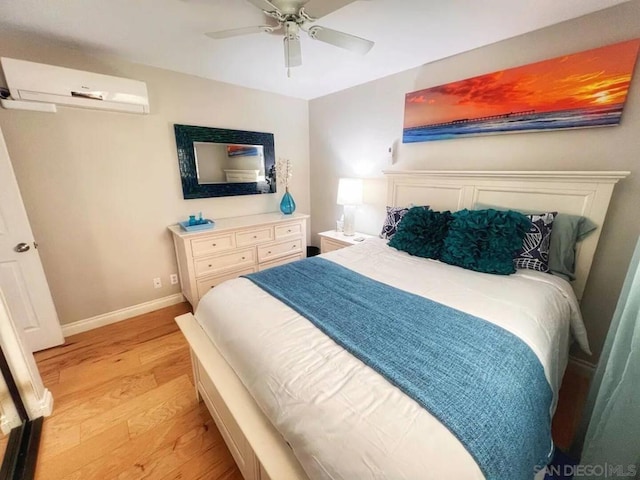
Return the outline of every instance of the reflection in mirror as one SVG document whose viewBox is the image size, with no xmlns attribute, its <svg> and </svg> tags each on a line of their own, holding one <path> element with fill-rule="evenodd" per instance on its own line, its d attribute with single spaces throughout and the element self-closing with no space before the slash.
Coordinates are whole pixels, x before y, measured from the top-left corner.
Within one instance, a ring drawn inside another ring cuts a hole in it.
<svg viewBox="0 0 640 480">
<path fill-rule="evenodd" d="M 274 135 L 269 133 L 203 127 L 174 124 L 183 195 L 185 199 L 276 193 L 276 187 Z"/>
<path fill-rule="evenodd" d="M 200 142 L 194 142 L 198 184 L 236 183 L 251 182 L 266 182 L 263 146 L 259 145 L 243 145 Z"/>
<path fill-rule="evenodd" d="M 0 458 L 4 459 L 8 441 L 11 429 L 21 424 L 22 422 L 16 407 L 13 401 L 3 375 L 0 375 L 0 409 L 2 420 L 2 424 L 0 430 Z"/>
<path fill-rule="evenodd" d="M 43 423 L 43 416 L 31 420 L 21 397 L 20 392 L 3 351 L 0 346 L 0 414 L 2 421 L 1 430 L 4 435 L 0 440 L 0 446 L 3 455 L 0 468 L 0 480 L 33 480 L 35 476 L 35 470 Z"/>
</svg>

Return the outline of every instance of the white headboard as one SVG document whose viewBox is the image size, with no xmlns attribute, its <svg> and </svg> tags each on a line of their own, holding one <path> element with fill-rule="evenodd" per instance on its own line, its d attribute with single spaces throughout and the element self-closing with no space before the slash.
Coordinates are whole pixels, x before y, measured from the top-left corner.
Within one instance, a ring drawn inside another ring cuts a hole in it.
<svg viewBox="0 0 640 480">
<path fill-rule="evenodd" d="M 615 183 L 629 175 L 628 171 L 597 172 L 475 171 L 384 171 L 388 181 L 388 206 L 430 205 L 433 210 L 448 210 L 455 211 L 466 208 L 472 209 L 477 202 L 485 204 L 525 210 L 556 211 L 569 214 L 583 215 L 593 221 L 599 228 L 578 245 L 576 256 L 576 279 L 572 284 L 579 300 L 583 293 Z"/>
</svg>

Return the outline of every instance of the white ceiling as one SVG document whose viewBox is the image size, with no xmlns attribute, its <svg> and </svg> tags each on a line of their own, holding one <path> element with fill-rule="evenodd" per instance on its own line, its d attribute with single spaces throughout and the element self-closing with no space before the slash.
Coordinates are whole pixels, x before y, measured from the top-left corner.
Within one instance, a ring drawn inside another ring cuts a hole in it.
<svg viewBox="0 0 640 480">
<path fill-rule="evenodd" d="M 288 79 L 283 64 L 282 36 L 262 33 L 222 40 L 212 40 L 204 36 L 204 32 L 264 24 L 264 15 L 246 0 L 0 0 L 0 25 L 28 30 L 90 51 L 111 54 L 130 61 L 196 75 L 230 83 L 305 99 L 318 97 L 472 49 L 622 3 L 627 0 L 358 0 L 324 17 L 317 24 L 373 40 L 377 43 L 365 57 L 301 36 L 304 66 L 293 69 Z M 310 5 L 337 0 L 311 0 Z"/>
</svg>

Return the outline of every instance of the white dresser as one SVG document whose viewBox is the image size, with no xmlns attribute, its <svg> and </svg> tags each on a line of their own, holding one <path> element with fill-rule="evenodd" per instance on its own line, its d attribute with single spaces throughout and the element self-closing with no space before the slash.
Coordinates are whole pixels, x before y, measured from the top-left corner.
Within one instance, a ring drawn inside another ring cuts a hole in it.
<svg viewBox="0 0 640 480">
<path fill-rule="evenodd" d="M 214 229 L 196 232 L 186 232 L 178 225 L 173 225 L 168 228 L 172 233 L 178 264 L 182 293 L 195 309 L 201 297 L 212 288 L 226 280 L 279 265 L 306 258 L 306 221 L 309 216 L 304 214 L 283 215 L 279 213 L 261 214 L 216 220 Z"/>
</svg>

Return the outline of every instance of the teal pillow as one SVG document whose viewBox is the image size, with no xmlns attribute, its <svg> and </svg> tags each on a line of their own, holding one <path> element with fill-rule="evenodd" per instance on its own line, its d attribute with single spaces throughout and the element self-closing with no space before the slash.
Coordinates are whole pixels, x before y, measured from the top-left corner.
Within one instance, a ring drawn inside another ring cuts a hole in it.
<svg viewBox="0 0 640 480">
<path fill-rule="evenodd" d="M 441 260 L 446 263 L 481 272 L 506 275 L 516 272 L 513 260 L 517 252 L 521 249 L 524 237 L 531 227 L 531 221 L 525 216 L 515 211 L 500 211 L 492 209 L 480 210 L 469 210 L 465 209 L 454 213 L 447 237 L 445 238 Z"/>
<path fill-rule="evenodd" d="M 597 225 L 587 218 L 583 216 L 558 213 L 554 219 L 550 242 L 548 263 L 550 272 L 558 276 L 571 280 L 575 280 L 575 253 L 576 243 L 582 240 L 592 232 L 597 229 Z M 491 208 L 499 210 L 506 210 L 506 208 L 479 203 L 475 203 L 475 208 L 480 209 L 484 209 Z M 527 214 L 534 213 L 540 213 L 540 211 L 530 211 L 517 209 L 519 212 Z"/>
<path fill-rule="evenodd" d="M 444 240 L 446 236 L 452 219 L 452 215 L 449 211 L 441 212 L 436 212 L 424 207 L 413 207 L 404 215 L 399 225 L 395 234 L 389 242 L 389 246 L 408 253 L 412 255 L 426 258 L 439 259 L 441 254 Z"/>
</svg>

